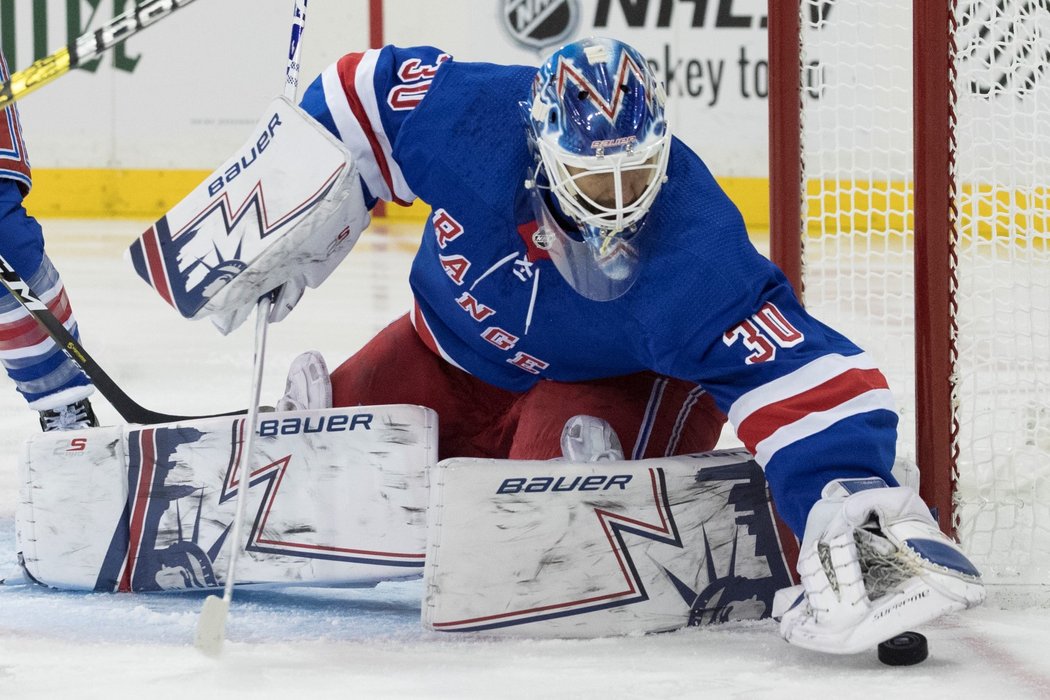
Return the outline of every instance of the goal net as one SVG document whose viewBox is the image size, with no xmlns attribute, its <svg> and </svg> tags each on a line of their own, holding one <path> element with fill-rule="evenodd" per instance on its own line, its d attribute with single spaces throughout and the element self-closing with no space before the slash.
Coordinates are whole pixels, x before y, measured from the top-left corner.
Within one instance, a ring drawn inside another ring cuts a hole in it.
<svg viewBox="0 0 1050 700">
<path fill-rule="evenodd" d="M 810 311 L 872 353 L 886 374 L 901 414 L 897 457 L 918 463 L 923 497 L 936 511 L 943 529 L 954 533 L 990 583 L 1001 592 L 1050 583 L 1050 76 L 1050 0 L 915 0 L 813 0 L 770 0 L 770 109 L 771 249 L 775 261 L 792 277 Z"/>
</svg>

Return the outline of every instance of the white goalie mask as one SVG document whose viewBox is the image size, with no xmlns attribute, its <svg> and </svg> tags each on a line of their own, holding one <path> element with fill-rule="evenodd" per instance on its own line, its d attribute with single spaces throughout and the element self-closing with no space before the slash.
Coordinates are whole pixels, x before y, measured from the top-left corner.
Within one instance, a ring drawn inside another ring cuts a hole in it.
<svg viewBox="0 0 1050 700">
<path fill-rule="evenodd" d="M 611 39 L 587 39 L 565 46 L 550 57 L 537 72 L 530 101 L 522 104 L 527 116 L 529 140 L 536 158 L 535 169 L 526 184 L 540 200 L 548 190 L 558 211 L 579 228 L 578 236 L 558 225 L 559 233 L 550 230 L 551 245 L 581 243 L 589 247 L 571 254 L 576 267 L 587 262 L 614 281 L 604 290 L 577 287 L 582 270 L 568 272 L 559 265 L 559 270 L 581 294 L 596 299 L 614 298 L 628 289 L 637 272 L 638 252 L 632 243 L 666 178 L 671 137 L 664 111 L 665 93 L 643 57 L 633 48 Z M 538 224 L 555 223 L 558 219 L 543 202 L 547 217 L 537 217 Z"/>
</svg>

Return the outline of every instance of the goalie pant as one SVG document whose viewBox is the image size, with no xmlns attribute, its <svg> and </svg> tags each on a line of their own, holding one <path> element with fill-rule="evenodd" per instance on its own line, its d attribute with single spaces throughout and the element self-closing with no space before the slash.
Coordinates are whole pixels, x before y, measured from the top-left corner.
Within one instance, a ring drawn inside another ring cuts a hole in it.
<svg viewBox="0 0 1050 700">
<path fill-rule="evenodd" d="M 703 389 L 696 385 L 647 372 L 586 382 L 541 382 L 527 392 L 511 392 L 488 384 L 444 361 L 424 344 L 406 315 L 394 322 L 332 373 L 333 399 L 335 406 L 375 405 L 404 403 L 428 406 L 437 412 L 439 419 L 439 457 L 484 457 L 516 459 L 549 459 L 561 456 L 560 440 L 563 427 L 572 416 L 582 414 L 600 416 L 610 422 L 621 441 L 626 457 L 636 459 L 703 452 L 713 449 L 726 419 Z"/>
<path fill-rule="evenodd" d="M 44 251 L 44 241 L 40 224 L 23 208 L 23 199 L 33 184 L 17 106 L 12 105 L 0 114 L 0 254 L 73 335 L 79 339 L 78 328 L 61 278 Z M 4 288 L 0 286 L 0 362 L 20 392 L 35 410 L 44 410 L 61 407 L 85 397 L 91 393 L 90 381 L 56 344 L 23 306 Z M 0 75 L 5 81 L 9 76 L 7 66 L 0 54 Z"/>
</svg>

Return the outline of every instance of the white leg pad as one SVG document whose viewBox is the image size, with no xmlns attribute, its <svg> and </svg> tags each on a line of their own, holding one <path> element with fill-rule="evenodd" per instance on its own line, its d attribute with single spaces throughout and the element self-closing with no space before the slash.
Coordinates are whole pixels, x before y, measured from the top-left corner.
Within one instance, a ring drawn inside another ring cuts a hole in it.
<svg viewBox="0 0 1050 700">
<path fill-rule="evenodd" d="M 232 528 L 243 425 L 243 418 L 204 419 L 156 426 L 122 426 L 38 435 L 27 441 L 20 467 L 21 496 L 16 518 L 17 543 L 27 574 L 46 585 L 67 589 L 109 591 L 146 591 L 223 586 L 229 550 L 223 546 Z M 319 585 L 368 585 L 383 580 L 418 577 L 422 574 L 425 543 L 426 469 L 436 458 L 436 415 L 419 406 L 392 405 L 261 414 L 248 494 L 245 547 L 238 559 L 238 582 Z"/>
<path fill-rule="evenodd" d="M 432 469 L 422 622 L 431 630 L 534 637 L 589 637 L 662 631 L 693 625 L 770 616 L 775 590 L 790 583 L 762 471 L 744 451 L 723 451 L 706 455 L 596 463 L 462 459 L 445 460 Z"/>
</svg>

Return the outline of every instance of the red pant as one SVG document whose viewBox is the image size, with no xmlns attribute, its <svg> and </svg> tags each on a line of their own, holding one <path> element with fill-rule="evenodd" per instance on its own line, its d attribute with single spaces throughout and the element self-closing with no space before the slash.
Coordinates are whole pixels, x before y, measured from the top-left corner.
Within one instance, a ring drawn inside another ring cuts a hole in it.
<svg viewBox="0 0 1050 700">
<path fill-rule="evenodd" d="M 420 340 L 406 315 L 390 325 L 332 373 L 334 406 L 374 405 L 398 403 L 423 405 L 437 411 L 439 428 L 439 457 L 480 457 L 522 459 L 548 459 L 561 456 L 560 437 L 566 420 L 583 413 L 606 419 L 616 431 L 627 458 L 632 459 L 708 451 L 715 446 L 725 418 L 708 395 L 692 384 L 647 372 L 620 377 L 572 383 L 542 381 L 528 391 L 519 394 L 494 387 L 456 368 L 429 350 Z"/>
</svg>

